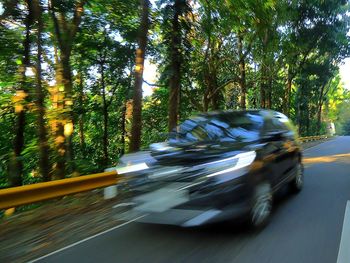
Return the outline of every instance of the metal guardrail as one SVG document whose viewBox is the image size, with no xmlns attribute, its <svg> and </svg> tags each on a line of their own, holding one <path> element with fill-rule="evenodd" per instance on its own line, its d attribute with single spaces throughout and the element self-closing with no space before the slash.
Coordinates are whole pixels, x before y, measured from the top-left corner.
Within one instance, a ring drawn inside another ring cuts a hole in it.
<svg viewBox="0 0 350 263">
<path fill-rule="evenodd" d="M 318 135 L 320 136 L 315 136 L 301 137 L 299 138 L 301 142 L 305 142 L 318 140 L 322 139 L 326 139 L 330 136 L 324 135 Z"/>
<path fill-rule="evenodd" d="M 9 188 L 0 190 L 0 210 L 19 206 L 55 198 L 62 197 L 68 195 L 87 191 L 99 188 L 103 188 L 109 186 L 114 185 L 123 180 L 121 177 L 117 177 L 117 171 L 111 171 L 107 172 L 89 175 L 46 182 Z"/>
<path fill-rule="evenodd" d="M 52 181 L 10 188 L 0 190 L 0 210 L 33 203 L 77 193 L 88 191 L 99 188 L 102 188 L 115 185 L 124 179 L 121 177 L 117 177 L 117 171 L 109 171 L 107 172 L 73 178 Z M 300 141 L 305 142 L 329 138 L 326 134 L 325 135 L 317 136 L 300 137 Z"/>
</svg>

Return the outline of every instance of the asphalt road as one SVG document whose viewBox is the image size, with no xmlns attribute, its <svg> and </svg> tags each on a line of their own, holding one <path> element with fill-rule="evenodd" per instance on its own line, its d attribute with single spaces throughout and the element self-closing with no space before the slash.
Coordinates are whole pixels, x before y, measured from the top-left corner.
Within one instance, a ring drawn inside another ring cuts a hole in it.
<svg viewBox="0 0 350 263">
<path fill-rule="evenodd" d="M 259 263 L 331 263 L 337 261 L 338 252 L 346 203 L 350 198 L 350 156 L 340 155 L 350 153 L 350 137 L 339 137 L 306 150 L 303 155 L 310 161 L 306 164 L 305 175 L 305 187 L 302 192 L 297 195 L 290 195 L 282 191 L 276 198 L 274 213 L 270 224 L 264 229 L 258 233 L 248 231 L 242 224 L 225 224 L 204 228 L 191 229 L 165 226 L 156 226 L 131 223 L 42 259 L 38 262 L 153 262 L 220 262 Z"/>
</svg>

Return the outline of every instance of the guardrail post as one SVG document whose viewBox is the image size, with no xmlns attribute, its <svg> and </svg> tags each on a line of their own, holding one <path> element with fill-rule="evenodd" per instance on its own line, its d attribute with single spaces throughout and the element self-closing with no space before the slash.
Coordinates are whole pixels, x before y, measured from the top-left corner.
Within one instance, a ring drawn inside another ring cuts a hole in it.
<svg viewBox="0 0 350 263">
<path fill-rule="evenodd" d="M 114 185 L 104 188 L 104 198 L 105 200 L 110 199 L 111 199 L 117 196 L 118 192 L 118 190 L 117 185 Z M 117 169 L 113 167 L 112 168 L 108 168 L 103 171 L 108 172 L 114 171 Z"/>
</svg>

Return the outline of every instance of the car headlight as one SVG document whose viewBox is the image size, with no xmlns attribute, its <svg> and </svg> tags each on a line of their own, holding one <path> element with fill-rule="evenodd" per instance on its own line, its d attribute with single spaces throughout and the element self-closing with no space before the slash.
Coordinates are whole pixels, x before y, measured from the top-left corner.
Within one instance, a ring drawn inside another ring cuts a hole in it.
<svg viewBox="0 0 350 263">
<path fill-rule="evenodd" d="M 124 174 L 132 172 L 135 172 L 147 169 L 149 168 L 147 164 L 145 163 L 141 163 L 139 164 L 132 165 L 121 167 L 116 167 L 116 170 L 118 174 Z"/>
<path fill-rule="evenodd" d="M 223 164 L 227 162 L 228 164 L 230 163 L 233 165 L 226 166 L 227 168 L 221 170 L 210 174 L 206 177 L 211 177 L 238 170 L 245 167 L 251 165 L 249 164 L 253 163 L 256 157 L 256 152 L 254 151 L 248 151 L 250 152 L 245 152 L 229 158 L 214 162 L 212 163 L 214 164 L 223 163 Z"/>
<path fill-rule="evenodd" d="M 175 147 L 171 146 L 167 143 L 165 142 L 161 142 L 163 143 L 154 143 L 150 145 L 150 149 L 153 151 L 159 152 L 170 151 L 170 152 L 180 150 L 180 148 Z"/>
</svg>

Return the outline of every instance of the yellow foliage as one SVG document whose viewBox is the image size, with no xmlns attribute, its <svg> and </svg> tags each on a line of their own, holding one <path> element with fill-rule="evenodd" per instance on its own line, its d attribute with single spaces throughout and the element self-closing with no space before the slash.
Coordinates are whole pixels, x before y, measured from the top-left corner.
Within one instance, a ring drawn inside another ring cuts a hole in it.
<svg viewBox="0 0 350 263">
<path fill-rule="evenodd" d="M 135 72 L 140 72 L 142 68 L 141 65 L 136 65 L 135 70 L 137 71 Z"/>
<path fill-rule="evenodd" d="M 65 139 L 63 136 L 57 136 L 55 139 L 55 143 L 58 144 L 64 143 Z"/>
<path fill-rule="evenodd" d="M 15 112 L 18 113 L 22 111 L 23 111 L 23 105 L 19 104 L 15 105 Z"/>
<path fill-rule="evenodd" d="M 8 217 L 14 214 L 15 210 L 15 208 L 8 208 L 10 209 L 6 209 L 4 213 L 5 217 Z"/>
<path fill-rule="evenodd" d="M 18 90 L 14 96 L 13 95 L 12 100 L 14 104 L 15 112 L 18 113 L 22 111 L 23 111 L 24 106 L 20 103 L 29 95 L 27 93 L 22 90 Z"/>
<path fill-rule="evenodd" d="M 68 122 L 70 123 L 66 123 L 64 126 L 64 134 L 66 137 L 70 136 L 73 132 L 74 129 L 73 124 L 74 123 Z"/>
</svg>

